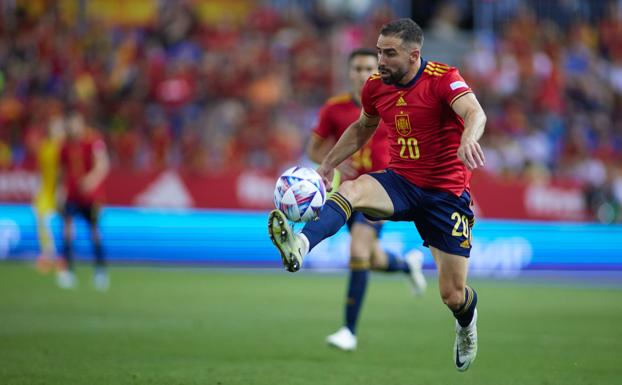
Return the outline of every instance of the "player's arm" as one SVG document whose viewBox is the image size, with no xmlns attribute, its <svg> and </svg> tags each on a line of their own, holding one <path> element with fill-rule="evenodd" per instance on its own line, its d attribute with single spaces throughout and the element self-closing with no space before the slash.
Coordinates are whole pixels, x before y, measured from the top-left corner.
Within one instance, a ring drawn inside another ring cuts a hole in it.
<svg viewBox="0 0 622 385">
<path fill-rule="evenodd" d="M 368 115 L 362 109 L 359 119 L 354 122 L 348 127 L 335 145 L 326 156 L 323 160 L 318 171 L 322 177 L 326 186 L 329 186 L 333 176 L 334 168 L 336 167 L 366 144 L 369 139 L 371 138 L 379 124 L 380 120 L 379 116 Z"/>
<path fill-rule="evenodd" d="M 310 139 L 306 149 L 306 153 L 310 160 L 318 164 L 321 163 L 335 143 L 334 139 L 330 138 L 323 138 L 316 134 L 313 134 Z M 357 174 L 357 170 L 353 167 L 348 159 L 340 164 L 337 168 L 340 172 L 343 178 L 348 179 L 353 179 Z"/>
<path fill-rule="evenodd" d="M 91 171 L 86 175 L 82 181 L 82 189 L 89 192 L 96 188 L 103 180 L 106 176 L 110 168 L 108 155 L 105 146 L 102 142 L 93 146 L 93 155 L 94 165 Z"/>
<path fill-rule="evenodd" d="M 459 115 L 464 121 L 464 130 L 461 138 L 461 142 L 457 152 L 457 155 L 469 170 L 484 166 L 485 160 L 483 152 L 478 142 L 484 131 L 487 118 L 482 108 L 474 94 L 470 92 L 459 97 L 453 102 L 451 106 L 455 113 Z"/>
<path fill-rule="evenodd" d="M 323 138 L 316 134 L 312 134 L 306 148 L 306 153 L 310 160 L 318 164 L 320 164 L 324 158 L 328 153 L 334 144 L 334 140 Z"/>
</svg>

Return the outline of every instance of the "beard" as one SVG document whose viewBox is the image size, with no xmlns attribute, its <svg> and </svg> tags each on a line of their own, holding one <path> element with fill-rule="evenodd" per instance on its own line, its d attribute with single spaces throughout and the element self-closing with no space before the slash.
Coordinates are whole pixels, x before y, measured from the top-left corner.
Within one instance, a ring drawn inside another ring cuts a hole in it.
<svg viewBox="0 0 622 385">
<path fill-rule="evenodd" d="M 384 83 L 388 85 L 392 85 L 396 84 L 405 76 L 406 72 L 400 69 L 393 71 L 390 70 L 385 67 L 379 67 L 379 70 L 381 75 L 381 79 Z M 383 71 L 387 73 L 383 75 Z"/>
</svg>

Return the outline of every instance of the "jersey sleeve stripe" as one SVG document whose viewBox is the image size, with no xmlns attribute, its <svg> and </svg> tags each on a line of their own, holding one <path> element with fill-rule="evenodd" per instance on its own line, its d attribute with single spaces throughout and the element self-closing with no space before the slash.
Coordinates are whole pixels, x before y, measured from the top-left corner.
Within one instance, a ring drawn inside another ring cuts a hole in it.
<svg viewBox="0 0 622 385">
<path fill-rule="evenodd" d="M 453 98 L 449 104 L 450 106 L 459 98 L 469 93 L 472 93 L 472 90 L 467 90 L 460 93 Z"/>
<path fill-rule="evenodd" d="M 363 113 L 366 117 L 371 118 L 375 118 L 379 117 L 377 115 L 373 115 L 368 113 L 364 110 L 363 109 Z"/>
</svg>

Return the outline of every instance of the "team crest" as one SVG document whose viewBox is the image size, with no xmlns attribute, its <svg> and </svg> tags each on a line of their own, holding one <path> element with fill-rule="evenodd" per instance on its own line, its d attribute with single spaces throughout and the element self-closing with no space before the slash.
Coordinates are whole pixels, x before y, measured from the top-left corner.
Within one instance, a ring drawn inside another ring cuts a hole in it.
<svg viewBox="0 0 622 385">
<path fill-rule="evenodd" d="M 398 114 L 396 115 L 395 116 L 395 126 L 398 133 L 402 136 L 407 136 L 411 131 L 411 127 L 408 114 Z"/>
</svg>

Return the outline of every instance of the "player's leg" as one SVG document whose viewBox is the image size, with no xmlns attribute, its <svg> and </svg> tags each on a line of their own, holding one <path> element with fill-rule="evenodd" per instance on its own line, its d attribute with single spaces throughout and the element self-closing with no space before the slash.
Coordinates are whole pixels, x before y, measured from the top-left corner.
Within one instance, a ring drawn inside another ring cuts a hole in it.
<svg viewBox="0 0 622 385">
<path fill-rule="evenodd" d="M 56 251 L 55 245 L 50 223 L 51 219 L 51 213 L 38 208 L 35 209 L 37 225 L 37 232 L 40 248 L 40 254 L 37 259 L 36 266 L 38 271 L 42 273 L 48 273 L 53 268 Z"/>
<path fill-rule="evenodd" d="M 72 271 L 74 270 L 73 251 L 73 217 L 70 212 L 66 212 L 63 216 L 63 258 L 65 262 L 64 266 L 66 270 Z"/>
<path fill-rule="evenodd" d="M 455 363 L 458 370 L 466 371 L 477 355 L 477 314 L 476 310 L 477 300 L 477 294 L 472 288 L 466 285 L 468 265 L 468 259 L 460 255 L 450 254 L 431 246 L 429 247 L 434 257 L 437 266 L 439 277 L 439 289 L 442 300 L 451 311 L 456 319 L 456 338 L 454 348 Z"/>
<path fill-rule="evenodd" d="M 320 213 L 318 220 L 309 222 L 304 227 L 300 235 L 293 233 L 283 213 L 278 210 L 273 210 L 270 215 L 268 225 L 271 238 L 281 254 L 283 263 L 288 271 L 294 272 L 300 269 L 303 257 L 321 241 L 335 234 L 346 222 L 352 214 L 353 210 L 358 210 L 379 218 L 390 217 L 393 213 L 393 203 L 387 192 L 376 178 L 369 175 L 363 175 L 355 180 L 344 182 L 336 193 L 329 198 Z"/>
<path fill-rule="evenodd" d="M 456 319 L 456 336 L 453 354 L 456 367 L 459 371 L 466 371 L 474 360 L 477 353 L 477 330 L 476 326 L 477 316 L 476 308 L 477 302 L 477 294 L 472 288 L 466 285 L 467 279 L 468 263 L 471 247 L 471 230 L 474 220 L 474 215 L 470 208 L 470 196 L 466 191 L 459 197 L 448 193 L 429 191 L 423 191 L 421 214 L 416 223 L 425 245 L 429 246 L 436 263 L 439 275 L 439 289 L 442 300 L 451 311 Z"/>
<path fill-rule="evenodd" d="M 413 294 L 418 296 L 423 294 L 427 287 L 427 282 L 422 272 L 423 258 L 423 253 L 416 249 L 410 251 L 403 257 L 398 254 L 383 248 L 379 240 L 376 240 L 371 257 L 371 270 L 375 271 L 392 273 L 393 272 L 401 272 L 408 275 Z"/>
<path fill-rule="evenodd" d="M 75 209 L 74 205 L 68 201 L 62 211 L 63 221 L 63 266 L 59 271 L 57 275 L 57 285 L 64 289 L 74 288 L 77 284 L 77 280 L 74 272 L 73 251 L 73 217 Z"/>
<path fill-rule="evenodd" d="M 344 308 L 344 326 L 335 333 L 328 336 L 327 342 L 331 345 L 341 349 L 350 351 L 356 349 L 357 342 L 356 337 L 356 329 L 366 290 L 368 281 L 371 254 L 377 239 L 375 227 L 369 225 L 363 215 L 359 212 L 355 212 L 349 222 L 351 238 L 350 249 L 350 261 L 349 265 L 350 271 L 345 307 Z"/>
<path fill-rule="evenodd" d="M 93 279 L 93 284 L 96 289 L 102 291 L 106 291 L 109 287 L 110 282 L 106 267 L 106 262 L 102 244 L 101 235 L 99 227 L 99 206 L 95 204 L 91 204 L 84 208 L 84 214 L 89 224 L 90 234 L 92 243 L 94 259 L 94 267 L 95 269 Z"/>
</svg>

